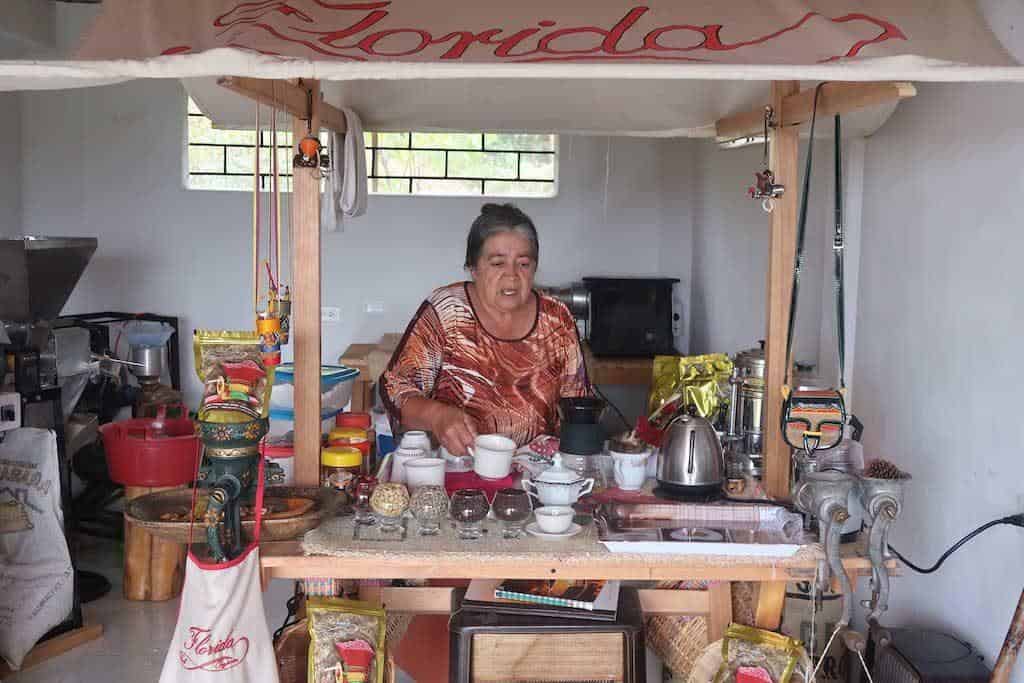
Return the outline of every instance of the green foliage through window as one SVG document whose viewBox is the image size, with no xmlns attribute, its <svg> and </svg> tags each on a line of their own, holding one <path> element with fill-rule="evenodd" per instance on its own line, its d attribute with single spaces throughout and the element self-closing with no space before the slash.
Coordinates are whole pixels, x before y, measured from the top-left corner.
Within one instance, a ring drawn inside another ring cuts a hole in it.
<svg viewBox="0 0 1024 683">
<path fill-rule="evenodd" d="M 553 134 L 473 132 L 418 132 L 368 132 L 364 134 L 369 192 L 376 194 L 391 194 L 526 197 L 551 197 L 557 193 L 557 136 Z M 188 105 L 188 189 L 252 191 L 256 138 L 254 131 L 216 129 L 189 97 Z M 291 190 L 292 133 L 282 130 L 277 137 L 279 174 L 284 192 Z M 269 190 L 272 183 L 271 151 L 273 144 L 271 132 L 263 130 L 259 142 L 261 190 Z M 327 134 L 322 132 L 321 139 L 326 144 Z"/>
</svg>

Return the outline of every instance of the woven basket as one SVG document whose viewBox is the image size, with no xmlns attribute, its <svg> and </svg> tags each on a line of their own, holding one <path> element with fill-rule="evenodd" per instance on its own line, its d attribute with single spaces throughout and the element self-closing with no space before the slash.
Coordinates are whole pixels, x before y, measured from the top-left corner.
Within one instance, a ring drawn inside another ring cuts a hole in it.
<svg viewBox="0 0 1024 683">
<path fill-rule="evenodd" d="M 675 676 L 684 680 L 688 678 L 695 662 L 708 644 L 707 618 L 701 617 L 653 616 L 645 620 L 645 636 L 647 645 L 652 649 Z"/>
<path fill-rule="evenodd" d="M 394 614 L 387 614 L 386 638 L 387 647 L 391 650 L 396 649 L 406 633 L 415 615 L 402 613 Z"/>
<path fill-rule="evenodd" d="M 283 631 L 274 648 L 279 674 L 279 683 L 307 683 L 308 668 L 308 653 L 310 642 L 310 638 L 306 619 L 302 619 L 295 624 L 287 628 Z"/>
</svg>

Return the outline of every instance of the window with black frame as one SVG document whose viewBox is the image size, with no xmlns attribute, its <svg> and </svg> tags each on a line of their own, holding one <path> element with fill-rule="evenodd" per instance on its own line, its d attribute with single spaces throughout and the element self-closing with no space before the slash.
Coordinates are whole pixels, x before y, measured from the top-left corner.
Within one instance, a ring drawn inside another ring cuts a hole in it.
<svg viewBox="0 0 1024 683">
<path fill-rule="evenodd" d="M 408 132 L 364 132 L 369 191 L 373 194 L 404 195 L 527 197 L 552 197 L 557 194 L 558 136 L 549 133 L 461 132 Z M 189 98 L 187 119 L 187 189 L 251 191 L 256 160 L 256 139 L 255 130 L 217 129 Z M 279 174 L 284 192 L 291 190 L 292 133 L 281 130 L 277 136 Z M 260 184 L 262 190 L 269 190 L 271 185 L 273 136 L 269 130 L 262 130 L 259 138 Z M 328 136 L 325 131 L 320 138 L 326 144 Z"/>
</svg>

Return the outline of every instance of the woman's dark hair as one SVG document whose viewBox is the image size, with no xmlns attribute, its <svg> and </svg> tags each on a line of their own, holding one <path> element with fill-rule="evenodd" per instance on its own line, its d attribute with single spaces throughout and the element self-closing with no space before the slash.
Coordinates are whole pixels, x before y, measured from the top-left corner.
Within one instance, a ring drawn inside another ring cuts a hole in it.
<svg viewBox="0 0 1024 683">
<path fill-rule="evenodd" d="M 479 260 L 483 246 L 488 238 L 497 233 L 511 231 L 519 233 L 530 242 L 533 260 L 537 262 L 539 255 L 539 243 L 536 229 L 531 219 L 522 211 L 511 203 L 501 204 L 487 203 L 481 209 L 481 213 L 473 222 L 467 238 L 465 268 L 473 268 Z"/>
</svg>

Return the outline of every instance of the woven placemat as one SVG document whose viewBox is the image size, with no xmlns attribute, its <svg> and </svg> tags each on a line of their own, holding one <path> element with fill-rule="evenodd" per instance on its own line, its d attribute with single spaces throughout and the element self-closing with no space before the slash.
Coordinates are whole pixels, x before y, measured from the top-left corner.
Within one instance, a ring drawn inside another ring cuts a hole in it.
<svg viewBox="0 0 1024 683">
<path fill-rule="evenodd" d="M 415 520 L 406 519 L 407 533 L 402 541 L 378 541 L 355 538 L 355 524 L 351 515 L 327 520 L 304 536 L 301 547 L 306 555 L 322 555 L 344 557 L 372 557 L 386 554 L 390 559 L 403 556 L 428 562 L 439 555 L 472 563 L 485 557 L 511 561 L 520 560 L 530 562 L 548 561 L 556 562 L 567 557 L 583 562 L 589 558 L 636 560 L 649 565 L 696 566 L 723 566 L 750 565 L 779 567 L 815 563 L 824 558 L 820 544 L 805 545 L 790 558 L 736 555 L 663 555 L 623 553 L 613 554 L 599 542 L 597 528 L 592 522 L 574 537 L 556 539 L 543 539 L 526 534 L 515 540 L 502 538 L 499 523 L 489 519 L 483 524 L 486 532 L 480 539 L 461 540 L 451 523 L 443 523 L 440 534 L 432 536 L 419 536 Z"/>
</svg>

